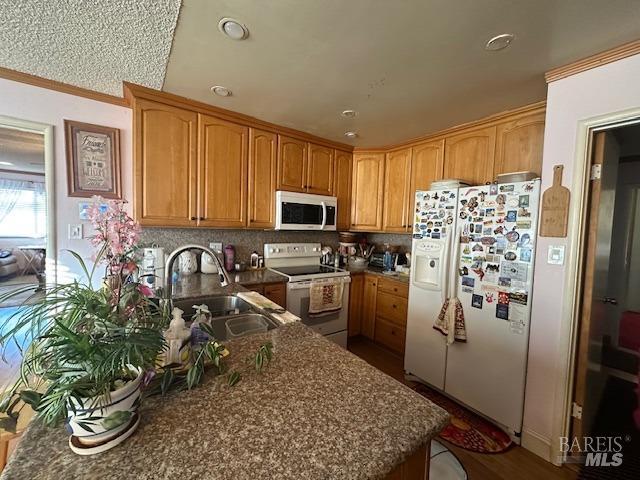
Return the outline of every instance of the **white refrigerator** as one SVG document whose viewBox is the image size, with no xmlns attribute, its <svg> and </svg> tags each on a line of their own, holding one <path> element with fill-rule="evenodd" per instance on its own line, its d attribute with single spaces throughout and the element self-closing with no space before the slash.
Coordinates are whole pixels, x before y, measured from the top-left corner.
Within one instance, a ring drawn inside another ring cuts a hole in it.
<svg viewBox="0 0 640 480">
<path fill-rule="evenodd" d="M 522 424 L 535 248 L 540 187 L 539 180 L 514 183 L 416 192 L 405 358 L 405 372 L 429 384 L 500 425 L 518 442 Z M 447 346 L 446 337 L 433 327 L 445 299 L 458 296 L 463 308 L 467 340 Z"/>
</svg>

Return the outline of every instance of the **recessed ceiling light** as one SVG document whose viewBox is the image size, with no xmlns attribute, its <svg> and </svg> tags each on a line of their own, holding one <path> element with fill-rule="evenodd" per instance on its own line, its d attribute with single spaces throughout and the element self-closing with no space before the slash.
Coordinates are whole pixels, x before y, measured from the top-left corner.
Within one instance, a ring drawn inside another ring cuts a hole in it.
<svg viewBox="0 0 640 480">
<path fill-rule="evenodd" d="M 340 114 L 344 117 L 348 118 L 352 118 L 356 116 L 357 114 L 358 113 L 354 110 L 345 110 Z"/>
<path fill-rule="evenodd" d="M 352 131 L 348 131 L 344 133 L 345 136 L 350 139 L 354 139 L 358 137 L 358 136 L 357 132 Z"/>
<path fill-rule="evenodd" d="M 223 97 L 227 97 L 232 95 L 232 92 L 227 88 L 223 86 L 216 85 L 216 86 L 211 87 L 211 91 L 216 95 Z"/>
<path fill-rule="evenodd" d="M 513 34 L 500 34 L 489 39 L 484 48 L 489 51 L 496 51 L 501 50 L 507 47 L 511 44 L 515 37 Z"/>
<path fill-rule="evenodd" d="M 11 162 L 4 161 L 0 161 L 0 165 L 7 166 L 12 166 L 15 165 Z"/>
<path fill-rule="evenodd" d="M 238 21 L 234 19 L 225 17 L 220 20 L 218 24 L 219 31 L 234 40 L 241 40 L 245 39 L 249 36 L 249 32 L 246 26 Z"/>
</svg>

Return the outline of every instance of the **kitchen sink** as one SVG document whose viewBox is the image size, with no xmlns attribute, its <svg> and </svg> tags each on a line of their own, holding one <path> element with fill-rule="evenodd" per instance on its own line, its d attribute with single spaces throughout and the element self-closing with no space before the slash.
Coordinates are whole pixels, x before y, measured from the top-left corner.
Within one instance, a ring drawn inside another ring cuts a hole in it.
<svg viewBox="0 0 640 480">
<path fill-rule="evenodd" d="M 211 313 L 212 317 L 218 317 L 246 313 L 251 311 L 251 304 L 238 297 L 230 295 L 221 295 L 194 299 L 181 300 L 179 299 L 173 301 L 173 305 L 184 311 L 184 316 L 185 321 L 189 321 L 195 312 L 192 306 L 203 304 L 207 305 Z"/>
</svg>

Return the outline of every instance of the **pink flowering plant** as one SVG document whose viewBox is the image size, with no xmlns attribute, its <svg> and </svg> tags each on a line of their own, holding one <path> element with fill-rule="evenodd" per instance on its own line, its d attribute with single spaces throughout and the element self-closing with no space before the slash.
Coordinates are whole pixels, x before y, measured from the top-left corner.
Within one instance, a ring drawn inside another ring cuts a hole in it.
<svg viewBox="0 0 640 480">
<path fill-rule="evenodd" d="M 0 325 L 0 342 L 4 353 L 9 346 L 18 348 L 22 355 L 21 375 L 16 383 L 3 397 L 0 408 L 7 416 L 0 420 L 0 426 L 10 429 L 15 426 L 20 409 L 26 404 L 30 405 L 38 418 L 51 426 L 69 418 L 77 406 L 88 398 L 103 401 L 113 391 L 145 372 L 154 372 L 158 355 L 167 347 L 163 334 L 168 321 L 150 297 L 153 292 L 135 280 L 137 243 L 139 236 L 139 226 L 125 211 L 123 202 L 109 201 L 103 209 L 101 199 L 96 199 L 88 214 L 96 232 L 91 241 L 96 250 L 94 265 L 89 268 L 78 253 L 71 251 L 86 275 L 86 280 L 48 286 L 41 292 L 35 293 Z M 105 265 L 105 283 L 95 288 L 92 280 L 98 266 Z M 0 296 L 0 303 L 29 292 L 30 286 Z M 97 418 L 85 424 L 89 432 L 106 419 Z M 128 421 L 129 416 L 123 414 L 107 423 Z M 145 375 L 146 381 L 153 375 Z"/>
</svg>

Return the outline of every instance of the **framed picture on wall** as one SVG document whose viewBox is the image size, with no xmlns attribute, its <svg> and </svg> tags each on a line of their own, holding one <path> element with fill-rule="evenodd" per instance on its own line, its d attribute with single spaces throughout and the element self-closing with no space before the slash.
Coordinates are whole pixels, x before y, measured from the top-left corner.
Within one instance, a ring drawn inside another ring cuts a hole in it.
<svg viewBox="0 0 640 480">
<path fill-rule="evenodd" d="M 111 199 L 121 199 L 120 156 L 120 144 L 119 129 L 66 120 L 64 120 L 65 130 L 68 181 L 68 195 L 72 197 L 89 197 L 96 195 Z"/>
</svg>

